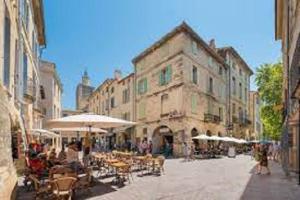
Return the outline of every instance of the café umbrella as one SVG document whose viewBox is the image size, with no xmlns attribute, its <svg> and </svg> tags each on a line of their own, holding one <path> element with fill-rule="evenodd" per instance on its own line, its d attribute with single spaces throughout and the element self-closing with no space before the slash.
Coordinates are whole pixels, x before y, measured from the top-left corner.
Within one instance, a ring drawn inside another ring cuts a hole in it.
<svg viewBox="0 0 300 200">
<path fill-rule="evenodd" d="M 90 132 L 89 127 L 74 127 L 72 128 L 54 128 L 50 129 L 51 131 L 66 132 L 89 132 L 89 130 Z M 91 126 L 91 132 L 96 133 L 107 133 L 107 131 L 103 129 L 92 127 Z"/>
<path fill-rule="evenodd" d="M 200 134 L 200 135 L 194 137 L 191 139 L 205 140 L 210 140 L 211 137 L 204 134 Z"/>
<path fill-rule="evenodd" d="M 32 129 L 31 132 L 31 134 L 37 136 L 41 137 L 54 138 L 58 138 L 59 136 L 59 135 L 53 132 L 43 129 Z"/>
<path fill-rule="evenodd" d="M 99 115 L 91 113 L 83 113 L 85 114 L 73 115 L 69 116 L 51 120 L 48 121 L 47 126 L 50 128 L 69 128 L 84 127 L 88 128 L 88 132 L 92 132 L 92 128 L 113 128 L 125 126 L 132 126 L 136 124 L 135 122 L 128 121 L 120 119 L 102 115 Z"/>
</svg>

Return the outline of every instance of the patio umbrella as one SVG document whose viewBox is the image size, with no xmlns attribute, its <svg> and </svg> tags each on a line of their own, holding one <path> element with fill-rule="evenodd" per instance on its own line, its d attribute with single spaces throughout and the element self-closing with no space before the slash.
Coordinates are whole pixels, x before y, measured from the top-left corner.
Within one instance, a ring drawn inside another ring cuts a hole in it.
<svg viewBox="0 0 300 200">
<path fill-rule="evenodd" d="M 55 119 L 48 121 L 47 126 L 50 128 L 64 128 L 85 127 L 89 127 L 89 132 L 93 131 L 91 129 L 92 127 L 105 128 L 114 128 L 124 126 L 132 126 L 136 124 L 135 122 L 128 121 L 116 118 L 106 116 L 102 115 L 98 115 L 91 113 L 86 113 L 84 114 L 74 115 L 61 118 Z"/>
<path fill-rule="evenodd" d="M 32 135 L 38 136 L 42 137 L 42 136 L 50 138 L 58 138 L 59 136 L 59 135 L 53 132 L 43 129 L 32 129 L 31 132 Z"/>
<path fill-rule="evenodd" d="M 220 141 L 222 140 L 222 137 L 217 136 L 213 135 L 215 136 L 211 136 L 209 140 Z"/>
<path fill-rule="evenodd" d="M 54 128 L 50 129 L 51 131 L 72 132 L 88 132 L 90 131 L 94 133 L 107 133 L 107 131 L 99 128 L 91 127 L 91 130 L 89 130 L 89 127 L 75 127 L 73 128 Z"/>
<path fill-rule="evenodd" d="M 248 142 L 247 141 L 243 139 L 239 139 L 239 143 L 242 144 L 247 144 Z"/>
<path fill-rule="evenodd" d="M 200 134 L 200 135 L 194 137 L 191 139 L 205 140 L 210 140 L 211 137 L 204 134 Z"/>
<path fill-rule="evenodd" d="M 221 140 L 225 142 L 235 142 L 236 140 L 232 137 L 221 137 Z"/>
</svg>

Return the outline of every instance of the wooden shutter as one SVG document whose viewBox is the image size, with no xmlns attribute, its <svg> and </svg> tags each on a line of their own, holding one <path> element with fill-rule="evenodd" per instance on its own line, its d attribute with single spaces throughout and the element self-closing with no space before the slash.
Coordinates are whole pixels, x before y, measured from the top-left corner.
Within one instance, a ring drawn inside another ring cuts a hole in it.
<svg viewBox="0 0 300 200">
<path fill-rule="evenodd" d="M 159 85 L 162 86 L 163 84 L 163 74 L 161 69 L 159 72 Z"/>
<path fill-rule="evenodd" d="M 171 65 L 168 65 L 166 69 L 166 83 L 169 83 L 171 80 L 172 74 L 172 70 Z"/>
<path fill-rule="evenodd" d="M 147 92 L 148 87 L 147 84 L 147 79 L 145 77 L 144 82 L 144 86 L 143 93 Z"/>
</svg>

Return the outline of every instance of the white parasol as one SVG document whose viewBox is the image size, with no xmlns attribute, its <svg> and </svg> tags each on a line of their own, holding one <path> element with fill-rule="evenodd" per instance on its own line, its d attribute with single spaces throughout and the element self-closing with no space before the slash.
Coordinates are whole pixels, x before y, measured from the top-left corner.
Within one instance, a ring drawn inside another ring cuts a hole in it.
<svg viewBox="0 0 300 200">
<path fill-rule="evenodd" d="M 90 133 L 92 127 L 107 128 L 114 128 L 124 126 L 132 126 L 136 124 L 135 122 L 128 121 L 116 118 L 114 118 L 102 115 L 98 115 L 91 113 L 86 113 L 84 114 L 74 115 L 61 118 L 55 119 L 48 121 L 47 126 L 50 128 L 65 128 L 84 127 L 88 127 Z"/>
<path fill-rule="evenodd" d="M 43 137 L 54 138 L 58 138 L 59 136 L 59 135 L 53 132 L 43 129 L 33 129 L 29 132 L 31 132 L 31 134 L 36 136 Z"/>
</svg>

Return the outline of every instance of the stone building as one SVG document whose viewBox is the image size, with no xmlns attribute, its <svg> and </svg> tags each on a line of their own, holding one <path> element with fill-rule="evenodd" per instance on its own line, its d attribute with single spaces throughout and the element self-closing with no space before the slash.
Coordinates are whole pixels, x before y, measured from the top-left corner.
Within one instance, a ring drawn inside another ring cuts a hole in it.
<svg viewBox="0 0 300 200">
<path fill-rule="evenodd" d="M 88 102 L 87 100 L 88 98 L 92 93 L 94 89 L 95 88 L 90 85 L 90 80 L 87 71 L 85 71 L 83 76 L 82 77 L 82 81 L 81 83 L 77 85 L 76 92 L 76 109 L 78 110 L 87 111 L 88 109 Z"/>
<path fill-rule="evenodd" d="M 42 103 L 41 108 L 42 106 L 42 111 L 45 117 L 43 121 L 43 127 L 44 127 L 47 120 L 49 120 L 61 117 L 62 107 L 61 103 L 63 90 L 61 82 L 57 72 L 55 63 L 53 63 L 46 61 L 42 60 L 41 62 L 40 60 L 40 77 L 41 83 L 40 90 L 42 91 L 41 95 Z"/>
<path fill-rule="evenodd" d="M 40 49 L 45 47 L 45 32 L 43 12 L 43 4 L 42 0 L 37 0 L 27 1 L 29 0 L 11 1 L 6 0 L 0 2 L 0 70 L 0 87 L 5 94 L 1 93 L 1 97 L 7 101 L 0 100 L 1 104 L 7 104 L 9 101 L 8 111 L 1 110 L 1 120 L 4 119 L 4 123 L 9 115 L 10 124 L 0 126 L 1 131 L 6 138 L 0 140 L 0 146 L 7 149 L 0 151 L 6 154 L 3 157 L 1 153 L 0 188 L 0 199 L 10 199 L 10 196 L 16 183 L 16 174 L 12 164 L 12 160 L 7 157 L 12 155 L 11 150 L 6 147 L 12 142 L 13 150 L 13 155 L 16 159 L 21 156 L 24 149 L 22 146 L 26 146 L 27 137 L 33 128 L 41 128 L 43 115 L 39 106 L 40 96 L 39 88 L 40 84 L 39 73 L 39 65 Z M 8 131 L 12 135 L 7 135 Z"/>
<path fill-rule="evenodd" d="M 262 104 L 260 99 L 259 94 L 257 91 L 250 91 L 249 100 L 249 120 L 251 121 L 249 135 L 250 133 L 250 139 L 253 140 L 258 140 L 263 139 L 263 124 L 260 117 L 260 109 Z"/>
<path fill-rule="evenodd" d="M 251 138 L 250 137 L 250 133 L 249 131 L 251 122 L 249 119 L 249 100 L 250 80 L 250 76 L 253 75 L 253 71 L 251 69 L 244 60 L 233 47 L 224 47 L 218 49 L 218 53 L 224 58 L 228 66 L 229 66 L 228 75 L 229 80 L 228 81 L 229 92 L 228 95 L 229 99 L 228 110 L 229 117 L 228 119 L 230 134 L 235 137 L 247 139 Z"/>
<path fill-rule="evenodd" d="M 282 55 L 284 80 L 283 85 L 283 98 L 284 102 L 283 107 L 283 112 L 284 130 L 282 136 L 283 158 L 283 166 L 286 172 L 293 171 L 299 172 L 300 162 L 299 156 L 300 154 L 300 147 L 299 122 L 300 116 L 299 118 L 300 80 L 299 68 L 300 64 L 300 0 L 275 0 L 275 40 L 281 40 L 282 46 Z"/>
<path fill-rule="evenodd" d="M 136 142 L 139 142 L 144 139 L 152 140 L 154 154 L 161 151 L 165 143 L 173 144 L 173 151 L 176 156 L 182 154 L 182 146 L 183 142 L 191 143 L 192 137 L 204 132 L 209 135 L 226 135 L 226 125 L 227 120 L 226 109 L 228 103 L 227 86 L 227 78 L 228 70 L 224 59 L 218 54 L 213 41 L 209 45 L 195 32 L 186 24 L 186 23 L 182 23 L 133 59 L 135 71 L 135 79 L 137 92 L 135 96 L 136 112 Z"/>
<path fill-rule="evenodd" d="M 89 111 L 95 113 L 100 114 L 131 121 L 134 121 L 135 112 L 134 111 L 134 74 L 132 73 L 126 76 L 127 77 L 122 77 L 121 71 L 117 70 L 115 72 L 115 77 L 112 79 L 108 79 L 101 84 L 91 95 L 88 100 L 89 107 Z M 134 138 L 134 129 L 127 127 L 120 128 L 116 128 L 109 131 L 112 132 L 107 139 L 108 144 L 112 144 L 116 142 L 116 144 L 121 145 L 126 141 L 130 140 L 131 142 Z"/>
</svg>

